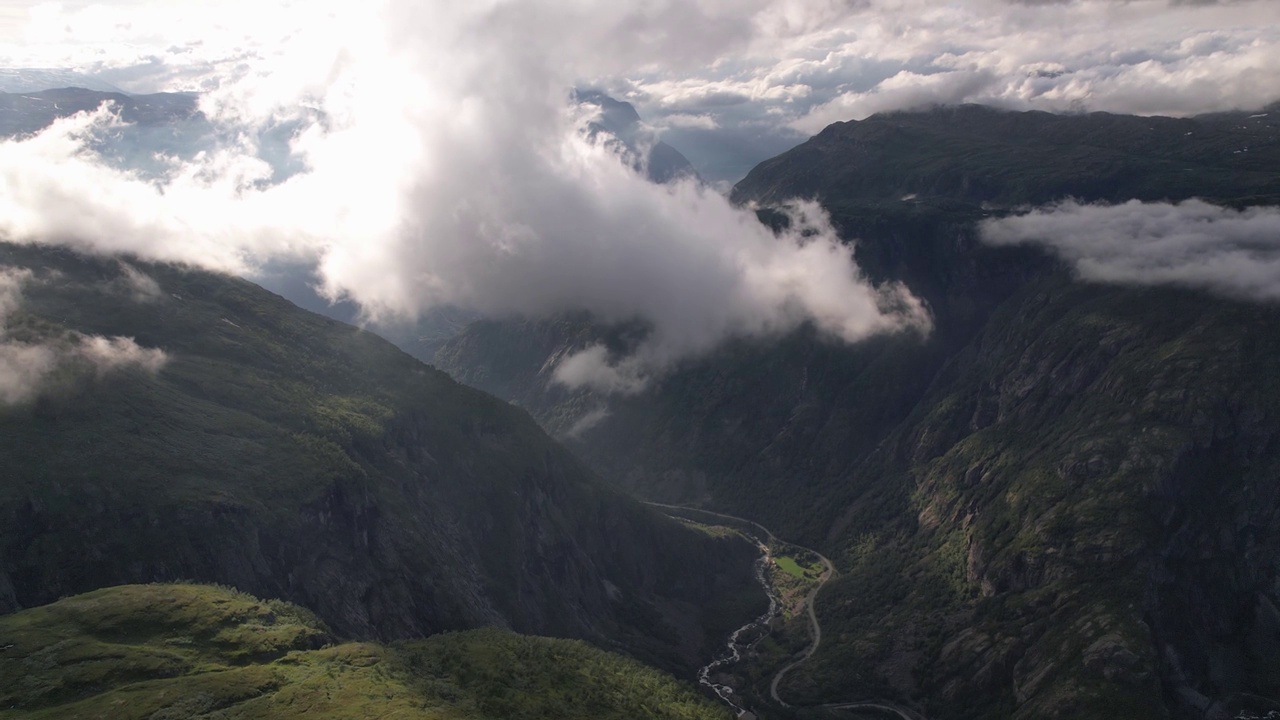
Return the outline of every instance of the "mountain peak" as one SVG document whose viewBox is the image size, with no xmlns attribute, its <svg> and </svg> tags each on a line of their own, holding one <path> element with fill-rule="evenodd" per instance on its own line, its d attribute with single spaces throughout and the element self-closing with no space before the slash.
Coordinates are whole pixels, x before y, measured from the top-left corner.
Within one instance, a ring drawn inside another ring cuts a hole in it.
<svg viewBox="0 0 1280 720">
<path fill-rule="evenodd" d="M 598 114 L 589 125 L 589 133 L 594 136 L 602 132 L 615 138 L 624 146 L 626 153 L 636 159 L 635 165 L 638 170 L 643 170 L 651 182 L 664 183 L 687 177 L 696 177 L 697 173 L 690 162 L 680 151 L 661 140 L 658 135 L 645 125 L 637 111 L 630 103 L 618 100 L 598 90 L 586 89 L 573 91 L 572 99 L 579 104 L 598 108 Z"/>
</svg>

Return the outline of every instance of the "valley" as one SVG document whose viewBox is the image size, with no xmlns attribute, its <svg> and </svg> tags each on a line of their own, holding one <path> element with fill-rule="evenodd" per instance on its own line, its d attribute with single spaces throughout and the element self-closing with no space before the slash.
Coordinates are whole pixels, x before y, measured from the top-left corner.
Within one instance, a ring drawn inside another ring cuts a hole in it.
<svg viewBox="0 0 1280 720">
<path fill-rule="evenodd" d="M 804 328 L 775 343 L 741 338 L 662 377 L 642 394 L 605 396 L 555 383 L 548 361 L 599 341 L 624 353 L 631 330 L 578 317 L 476 322 L 438 350 L 433 362 L 457 377 L 522 406 L 617 487 L 654 502 L 695 506 L 747 518 L 830 557 L 839 572 L 814 603 L 824 640 L 809 659 L 778 679 L 778 697 L 796 706 L 838 705 L 859 696 L 919 707 L 929 718 L 1186 717 L 1268 711 L 1275 689 L 1272 580 L 1280 563 L 1275 527 L 1277 358 L 1275 305 L 1190 288 L 1087 281 L 1064 260 L 1036 247 L 989 245 L 978 230 L 984 222 L 1069 193 L 1083 203 L 1174 202 L 1200 196 L 1226 206 L 1272 206 L 1276 196 L 1275 112 L 1176 119 L 1008 112 L 970 106 L 889 114 L 833 126 L 794 150 L 758 166 L 733 192 L 768 222 L 786 223 L 768 204 L 799 195 L 817 196 L 874 281 L 902 281 L 927 302 L 935 322 L 932 335 L 875 337 L 847 347 Z M 1257 154 L 1235 153 L 1246 142 Z"/>
<path fill-rule="evenodd" d="M 797 228 L 796 197 L 815 201 L 887 314 L 908 290 L 930 322 L 842 338 L 814 316 L 789 325 L 798 295 L 774 318 L 692 350 L 645 343 L 672 330 L 653 318 L 553 302 L 556 312 L 486 313 L 441 305 L 379 338 L 350 296 L 330 305 L 305 259 L 275 266 L 285 299 L 235 275 L 128 254 L 29 242 L 0 242 L 0 717 L 126 717 L 614 717 L 952 720 L 1233 720 L 1280 713 L 1280 284 L 1273 283 L 1280 184 L 1280 107 L 1170 118 L 1104 113 L 1050 114 L 961 105 L 878 113 L 834 125 L 755 168 L 732 189 L 725 215 L 801 249 L 823 228 Z M 146 144 L 190 155 L 217 139 L 192 93 L 137 96 L 73 90 L 0 97 L 7 135 L 29 136 L 56 117 L 112 97 L 131 129 L 107 141 L 142 143 L 107 159 L 162 175 L 174 160 Z M 628 104 L 600 92 L 574 90 L 575 112 L 596 112 L 584 134 L 646 183 L 638 195 L 714 204 L 693 166 Z M 565 380 L 565 362 L 593 349 L 604 359 L 590 383 Z M 658 347 L 674 353 L 629 379 L 626 362 Z M 505 224 L 501 253 L 517 255 L 532 236 Z M 307 168 L 259 170 L 264 186 Z M 346 322 L 302 310 L 290 300 L 320 308 Z"/>
</svg>

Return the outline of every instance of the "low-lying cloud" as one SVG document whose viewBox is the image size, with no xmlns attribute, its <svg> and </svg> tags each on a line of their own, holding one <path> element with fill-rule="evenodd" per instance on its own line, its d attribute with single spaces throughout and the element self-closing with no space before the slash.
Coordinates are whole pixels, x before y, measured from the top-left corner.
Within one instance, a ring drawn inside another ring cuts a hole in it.
<svg viewBox="0 0 1280 720">
<path fill-rule="evenodd" d="M 25 403 L 39 396 L 54 375 L 62 369 L 76 376 L 87 372 L 100 376 L 132 366 L 148 372 L 157 372 L 168 360 L 167 355 L 159 349 L 141 347 L 130 337 L 109 337 L 71 332 L 65 338 L 28 341 L 11 338 L 7 321 L 21 308 L 23 286 L 31 282 L 40 282 L 29 269 L 0 266 L 0 406 Z"/>
<path fill-rule="evenodd" d="M 705 352 L 729 336 L 777 334 L 809 321 L 836 339 L 852 341 L 880 332 L 929 326 L 925 308 L 902 286 L 872 287 L 817 207 L 796 205 L 793 229 L 775 237 L 753 214 L 691 180 L 656 186 L 583 130 L 591 118 L 569 101 L 569 91 L 591 77 L 659 63 L 674 69 L 702 66 L 751 39 L 763 2 L 694 4 L 665 0 L 634 9 L 602 0 L 569 4 L 546 1 L 432 5 L 393 0 L 375 10 L 345 11 L 340 34 L 303 33 L 288 46 L 294 52 L 222 81 L 202 102 L 203 110 L 231 141 L 215 152 L 169 161 L 169 171 L 158 178 L 108 167 L 84 139 L 119 122 L 107 109 L 61 121 L 34 137 L 0 143 L 0 234 L 22 242 L 58 243 L 96 252 L 118 252 L 245 273 L 275 259 L 315 264 L 318 285 L 330 299 L 355 301 L 372 321 L 411 317 L 443 304 L 492 316 L 544 316 L 585 309 L 604 322 L 640 322 L 652 330 L 632 355 L 612 359 L 593 350 L 568 361 L 562 381 L 630 392 L 680 359 Z M 258 129 L 295 123 L 291 151 L 300 171 L 278 182 L 254 145 Z"/>
<path fill-rule="evenodd" d="M 1144 285 L 1173 285 L 1203 289 L 1233 298 L 1269 302 L 1280 301 L 1280 207 L 1255 207 L 1238 210 L 1191 199 L 1181 203 L 1143 203 L 1135 200 L 1119 205 L 1090 205 L 1069 201 L 1016 216 L 984 221 L 981 227 L 983 240 L 994 245 L 1035 244 L 1046 246 L 1070 264 L 1082 279 L 1106 283 Z"/>
<path fill-rule="evenodd" d="M 118 265 L 121 275 L 113 284 L 134 301 L 142 303 L 156 301 L 161 295 L 161 290 L 157 281 L 153 278 L 137 268 L 123 261 L 119 261 Z"/>
</svg>

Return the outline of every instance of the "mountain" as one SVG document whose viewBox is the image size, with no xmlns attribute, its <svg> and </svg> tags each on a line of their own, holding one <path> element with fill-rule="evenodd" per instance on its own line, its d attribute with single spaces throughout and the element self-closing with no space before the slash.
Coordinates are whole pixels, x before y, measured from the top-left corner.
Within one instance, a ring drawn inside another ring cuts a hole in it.
<svg viewBox="0 0 1280 720">
<path fill-rule="evenodd" d="M 215 148 L 218 131 L 199 110 L 197 93 L 165 93 L 146 95 L 134 95 L 75 87 L 61 87 L 36 92 L 18 93 L 0 92 L 0 137 L 24 137 L 43 130 L 58 119 L 108 106 L 124 124 L 93 133 L 88 146 L 113 166 L 157 176 L 171 170 L 165 157 L 191 158 L 201 151 Z M 275 144 L 264 143 L 264 150 L 279 153 Z"/>
<path fill-rule="evenodd" d="M 104 589 L 0 618 L 0 718 L 117 718 L 122 720 L 172 718 L 447 718 L 456 720 L 521 719 L 619 719 L 639 716 L 668 720 L 724 720 L 728 713 L 660 672 L 577 641 L 521 636 L 493 629 L 453 633 L 389 645 L 339 641 L 310 611 L 278 601 L 263 601 L 225 588 L 187 585 L 141 585 Z"/>
<path fill-rule="evenodd" d="M 0 92 L 0 138 L 23 137 L 43 130 L 58 119 L 109 107 L 122 123 L 98 128 L 89 137 L 88 148 L 112 166 L 155 178 L 173 172 L 172 159 L 190 160 L 202 152 L 210 152 L 242 139 L 239 129 L 229 129 L 215 124 L 199 109 L 199 93 L 163 93 L 138 95 L 72 86 L 56 87 L 32 92 Z M 254 139 L 258 156 L 272 167 L 272 182 L 281 182 L 302 169 L 302 163 L 293 155 L 290 144 L 300 124 L 296 119 L 271 123 L 256 130 Z"/>
<path fill-rule="evenodd" d="M 123 122 L 148 125 L 170 125 L 194 119 L 199 115 L 197 94 L 191 93 L 168 93 L 134 96 L 116 92 L 104 92 L 75 87 L 65 87 L 29 93 L 0 93 L 0 135 L 8 136 L 34 133 L 46 127 L 56 119 L 80 112 L 96 110 L 105 103 L 114 104 Z"/>
<path fill-rule="evenodd" d="M 1190 118 L 1139 117 L 1108 114 L 1058 115 L 1042 112 L 1008 112 L 971 104 L 921 112 L 899 112 L 831 125 L 805 143 L 756 167 L 733 189 L 735 201 L 777 202 L 793 197 L 821 197 L 828 206 L 845 202 L 896 201 L 909 196 L 1002 206 L 1045 203 L 1067 197 L 1110 202 L 1196 198 L 1216 201 L 1262 200 L 1280 202 L 1280 185 L 1273 164 L 1280 147 L 1280 112 L 1226 113 Z"/>
<path fill-rule="evenodd" d="M 930 306 L 937 327 L 929 338 L 886 336 L 843 347 L 805 329 L 778 343 L 740 341 L 679 368 L 641 396 L 609 398 L 569 394 L 549 381 L 555 358 L 615 332 L 580 317 L 537 323 L 477 323 L 439 351 L 439 367 L 522 404 L 607 478 L 646 498 L 702 504 L 761 522 L 779 535 L 829 555 L 841 571 L 816 601 L 824 639 L 814 657 L 788 674 L 778 690 L 794 704 L 813 705 L 879 698 L 918 708 L 931 718 L 1229 718 L 1280 710 L 1280 532 L 1274 519 L 1280 511 L 1280 308 L 1182 289 L 1128 287 L 1081 282 L 1057 260 L 1032 247 L 988 247 L 977 235 L 981 219 L 1070 195 L 1086 202 L 1204 198 L 1235 206 L 1280 202 L 1280 155 L 1273 112 L 1178 119 L 1010 112 L 966 106 L 882 115 L 837 125 L 752 171 L 733 191 L 736 202 L 758 204 L 763 221 L 781 222 L 768 204 L 793 196 L 818 197 L 871 279 L 903 281 Z M 568 433 L 590 414 L 589 427 Z"/>
<path fill-rule="evenodd" d="M 0 613 L 107 586 L 183 579 L 225 584 L 253 594 L 295 602 L 313 610 L 343 638 L 398 639 L 487 625 L 590 640 L 684 673 L 765 600 L 751 573 L 757 550 L 748 543 L 687 528 L 606 488 L 566 450 L 549 439 L 527 414 L 425 366 L 374 335 L 303 310 L 245 280 L 193 270 L 28 246 L 0 245 L 0 467 Z"/>
<path fill-rule="evenodd" d="M 598 113 L 589 125 L 589 132 L 594 136 L 604 133 L 618 140 L 627 154 L 633 158 L 637 169 L 643 171 L 650 180 L 657 183 L 666 183 L 684 177 L 696 177 L 697 173 L 687 158 L 672 146 L 657 138 L 655 134 L 644 126 L 638 113 L 630 103 L 619 101 L 601 92 L 588 90 L 579 90 L 574 93 L 574 99 L 580 106 L 591 106 L 598 109 Z"/>
<path fill-rule="evenodd" d="M 0 92 L 9 93 L 36 93 L 41 91 L 59 88 L 76 87 L 107 93 L 123 93 L 119 88 L 89 75 L 63 69 L 51 68 L 0 68 Z"/>
</svg>

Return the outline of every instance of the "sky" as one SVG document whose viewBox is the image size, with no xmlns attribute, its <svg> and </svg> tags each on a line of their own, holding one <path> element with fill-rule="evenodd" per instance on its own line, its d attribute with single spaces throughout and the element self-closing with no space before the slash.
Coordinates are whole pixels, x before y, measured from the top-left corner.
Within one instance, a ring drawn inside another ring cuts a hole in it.
<svg viewBox="0 0 1280 720">
<path fill-rule="evenodd" d="M 161 175 L 144 176 L 96 157 L 92 140 L 120 123 L 107 109 L 61 121 L 35 137 L 0 141 L 0 234 L 22 242 L 49 242 L 249 274 L 274 261 L 314 267 L 316 288 L 331 299 L 355 302 L 368 320 L 412 318 L 443 304 L 497 317 L 589 310 L 605 321 L 643 320 L 653 331 L 627 358 L 590 347 L 564 361 L 556 375 L 565 383 L 633 393 L 681 360 L 704 353 L 729 336 L 782 334 L 807 321 L 844 343 L 882 332 L 930 332 L 929 310 L 902 285 L 871 286 L 818 207 L 797 201 L 792 230 L 778 239 L 713 189 L 688 180 L 665 186 L 650 184 L 614 151 L 581 132 L 591 118 L 567 101 L 573 88 L 594 87 L 633 103 L 655 131 L 723 181 L 833 122 L 936 103 L 979 102 L 1017 109 L 1183 114 L 1260 106 L 1280 98 L 1280 4 L 1271 0 L 950 0 L 512 0 L 343 2 L 264 0 L 0 3 L 0 67 L 72 70 L 129 92 L 200 91 L 202 111 L 220 128 L 221 146 L 192 157 L 160 157 Z M 286 127 L 295 174 L 280 182 L 265 159 L 260 137 Z"/>
<path fill-rule="evenodd" d="M 1258 107 L 1280 96 L 1280 3 L 1264 0 L 717 0 L 618 3 L 615 8 L 589 2 L 486 2 L 478 3 L 499 16 L 519 6 L 532 21 L 522 32 L 575 36 L 587 46 L 568 70 L 581 85 L 599 87 L 633 104 L 678 147 L 685 145 L 697 165 L 726 160 L 718 155 L 703 158 L 707 146 L 726 147 L 759 161 L 835 122 L 936 102 L 972 102 L 1055 111 L 1087 110 L 1172 115 Z M 354 33 L 378 33 L 377 25 L 400 14 L 392 3 L 310 2 L 228 0 L 216 3 L 147 1 L 37 3 L 0 1 L 0 67 L 74 67 L 133 92 L 214 89 L 251 76 L 276 75 L 279 83 L 322 82 L 307 67 L 330 67 Z M 416 23 L 448 25 L 455 14 L 446 1 L 414 13 Z M 750 163 L 738 162 L 732 170 L 744 173 Z"/>
</svg>

